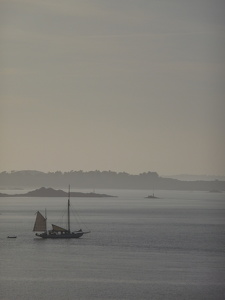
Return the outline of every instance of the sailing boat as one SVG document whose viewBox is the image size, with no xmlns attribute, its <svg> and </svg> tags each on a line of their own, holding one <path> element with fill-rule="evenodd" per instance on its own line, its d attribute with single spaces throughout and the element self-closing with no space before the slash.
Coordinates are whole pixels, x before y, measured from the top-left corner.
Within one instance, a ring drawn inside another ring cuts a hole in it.
<svg viewBox="0 0 225 300">
<path fill-rule="evenodd" d="M 64 239 L 79 238 L 85 234 L 89 233 L 91 231 L 83 231 L 82 229 L 75 231 L 71 231 L 70 226 L 70 185 L 69 188 L 68 194 L 67 215 L 67 229 L 61 227 L 57 225 L 52 224 L 52 228 L 51 230 L 47 230 L 47 219 L 46 215 L 44 216 L 38 211 L 36 214 L 36 218 L 33 230 L 35 232 L 43 232 L 41 233 L 36 233 L 36 236 L 40 237 L 44 239 L 48 238 L 55 239 Z"/>
</svg>

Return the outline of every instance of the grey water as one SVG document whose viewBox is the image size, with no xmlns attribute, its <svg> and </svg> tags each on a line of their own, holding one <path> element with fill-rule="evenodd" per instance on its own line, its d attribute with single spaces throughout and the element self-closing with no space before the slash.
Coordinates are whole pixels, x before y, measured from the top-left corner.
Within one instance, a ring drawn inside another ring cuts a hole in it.
<svg viewBox="0 0 225 300">
<path fill-rule="evenodd" d="M 78 212 L 78 219 L 80 223 L 76 225 L 76 212 L 71 218 L 73 229 L 88 229 L 92 232 L 79 239 L 61 240 L 45 240 L 37 238 L 32 231 L 35 218 L 35 211 L 47 209 L 49 226 L 62 218 L 62 212 L 66 210 L 66 199 L 60 198 L 0 198 L 0 300 L 61 299 L 96 299 L 100 300 L 117 299 L 225 299 L 225 193 L 166 191 L 156 191 L 155 195 L 160 199 L 145 199 L 149 192 L 142 190 L 110 190 L 105 191 L 96 191 L 119 196 L 115 198 L 71 198 L 73 211 Z M 17 239 L 6 239 L 10 235 L 17 235 Z"/>
</svg>

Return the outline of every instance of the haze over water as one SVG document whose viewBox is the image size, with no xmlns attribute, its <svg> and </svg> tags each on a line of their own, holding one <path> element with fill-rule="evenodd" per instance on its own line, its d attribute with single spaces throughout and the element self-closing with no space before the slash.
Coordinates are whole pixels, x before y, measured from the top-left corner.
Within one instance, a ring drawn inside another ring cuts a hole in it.
<svg viewBox="0 0 225 300">
<path fill-rule="evenodd" d="M 224 115 L 225 111 L 225 39 L 225 4 L 223 0 L 169 1 L 121 0 L 63 0 L 30 1 L 26 0 L 2 0 L 0 14 L 1 23 L 0 40 L 1 44 L 0 73 L 1 90 L 0 95 L 0 139 L 1 143 L 0 156 L 0 171 L 23 170 L 56 171 L 85 170 L 109 170 L 134 174 L 151 171 L 155 171 L 162 175 L 186 174 L 225 175 Z"/>
<path fill-rule="evenodd" d="M 47 208 L 49 225 L 57 221 L 66 209 L 66 199 L 60 198 L 1 198 L 1 211 L 0 220 L 1 224 L 0 239 L 1 262 L 0 281 L 0 299 L 18 300 L 43 299 L 97 299 L 101 300 L 116 299 L 224 299 L 225 293 L 224 282 L 225 278 L 224 249 L 225 220 L 224 215 L 225 204 L 224 193 L 192 192 L 156 191 L 157 196 L 161 199 L 145 199 L 149 191 L 106 190 L 107 194 L 118 195 L 118 198 L 71 198 L 73 212 L 77 209 L 81 226 L 87 226 L 92 232 L 79 240 L 48 240 L 36 239 L 32 231 L 36 211 Z M 18 239 L 6 239 L 9 234 L 16 234 Z"/>
</svg>

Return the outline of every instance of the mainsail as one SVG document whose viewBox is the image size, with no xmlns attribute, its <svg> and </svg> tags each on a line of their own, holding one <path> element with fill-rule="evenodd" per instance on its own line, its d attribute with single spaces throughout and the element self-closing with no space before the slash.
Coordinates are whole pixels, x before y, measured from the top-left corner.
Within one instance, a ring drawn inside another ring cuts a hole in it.
<svg viewBox="0 0 225 300">
<path fill-rule="evenodd" d="M 38 211 L 36 216 L 36 220 L 34 226 L 33 231 L 44 231 L 48 230 L 46 228 L 46 218 Z"/>
<path fill-rule="evenodd" d="M 68 230 L 56 225 L 52 224 L 52 230 L 58 232 L 68 232 Z"/>
</svg>

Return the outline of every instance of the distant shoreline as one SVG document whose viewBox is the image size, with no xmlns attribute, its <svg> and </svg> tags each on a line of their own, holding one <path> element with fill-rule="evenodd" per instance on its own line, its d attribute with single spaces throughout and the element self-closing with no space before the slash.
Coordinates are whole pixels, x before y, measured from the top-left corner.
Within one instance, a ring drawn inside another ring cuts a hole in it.
<svg viewBox="0 0 225 300">
<path fill-rule="evenodd" d="M 212 190 L 225 191 L 225 181 L 217 180 L 217 179 L 210 181 L 199 180 L 195 181 L 182 181 L 177 179 L 161 177 L 155 172 L 145 172 L 138 175 L 133 175 L 123 172 L 118 173 L 110 171 L 92 171 L 88 172 L 78 171 L 65 172 L 63 173 L 59 171 L 46 173 L 35 171 L 30 171 L 17 171 L 9 173 L 5 172 L 0 173 L 0 188 L 2 189 L 6 188 L 11 189 L 16 187 L 19 189 L 36 189 L 40 187 L 46 186 L 63 189 L 69 185 L 70 183 L 73 188 L 82 190 L 87 189 L 91 190 L 124 189 L 133 189 L 138 190 L 143 189 L 151 191 L 154 190 L 164 190 L 197 191 L 210 191 Z"/>
</svg>

